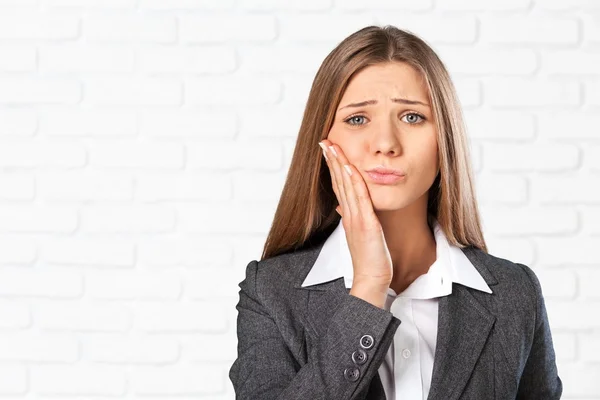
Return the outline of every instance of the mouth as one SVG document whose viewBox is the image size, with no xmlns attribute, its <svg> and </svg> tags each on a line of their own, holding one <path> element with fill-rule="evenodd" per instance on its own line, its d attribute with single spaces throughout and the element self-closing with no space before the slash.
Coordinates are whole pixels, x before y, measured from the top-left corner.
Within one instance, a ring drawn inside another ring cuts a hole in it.
<svg viewBox="0 0 600 400">
<path fill-rule="evenodd" d="M 406 175 L 401 175 L 393 173 L 379 173 L 372 170 L 371 171 L 367 171 L 367 175 L 370 177 L 373 182 L 380 184 L 391 184 L 396 183 L 405 179 Z"/>
<path fill-rule="evenodd" d="M 383 184 L 392 184 L 400 181 L 405 179 L 406 173 L 402 170 L 394 168 L 389 168 L 382 165 L 379 165 L 366 171 L 367 175 L 370 177 L 373 182 Z"/>
</svg>

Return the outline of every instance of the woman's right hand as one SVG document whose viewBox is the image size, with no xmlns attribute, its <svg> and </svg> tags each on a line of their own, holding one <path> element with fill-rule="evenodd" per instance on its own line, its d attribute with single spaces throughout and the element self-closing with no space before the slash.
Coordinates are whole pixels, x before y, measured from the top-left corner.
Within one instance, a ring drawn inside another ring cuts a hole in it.
<svg viewBox="0 0 600 400">
<path fill-rule="evenodd" d="M 318 144 L 322 147 L 331 176 L 332 183 L 339 205 L 336 209 L 341 216 L 353 264 L 354 277 L 351 293 L 364 294 L 375 301 L 370 301 L 380 307 L 384 304 L 388 288 L 392 280 L 393 274 L 392 259 L 384 236 L 382 227 L 377 217 L 365 182 L 357 168 L 350 164 L 340 147 L 329 140 L 325 139 Z M 346 167 L 351 171 L 351 175 L 347 172 Z"/>
</svg>

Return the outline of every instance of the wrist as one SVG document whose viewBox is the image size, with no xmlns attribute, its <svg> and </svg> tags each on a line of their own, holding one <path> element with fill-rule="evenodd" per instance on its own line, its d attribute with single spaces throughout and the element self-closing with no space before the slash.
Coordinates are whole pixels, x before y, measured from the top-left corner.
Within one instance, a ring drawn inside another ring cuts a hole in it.
<svg viewBox="0 0 600 400">
<path fill-rule="evenodd" d="M 355 286 L 363 288 L 370 290 L 378 291 L 387 293 L 387 290 L 390 286 L 392 280 L 385 278 L 363 277 L 355 277 L 353 281 L 353 287 Z"/>
<path fill-rule="evenodd" d="M 385 302 L 387 295 L 387 289 L 390 285 L 382 285 L 378 283 L 367 283 L 363 282 L 361 283 L 353 283 L 352 287 L 349 294 L 359 298 L 372 304 L 380 308 L 384 309 Z"/>
</svg>

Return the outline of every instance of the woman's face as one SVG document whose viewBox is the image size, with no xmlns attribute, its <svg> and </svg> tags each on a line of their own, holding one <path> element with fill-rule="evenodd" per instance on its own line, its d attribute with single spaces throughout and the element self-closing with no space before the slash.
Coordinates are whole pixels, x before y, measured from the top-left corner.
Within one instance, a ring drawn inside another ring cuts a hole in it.
<svg viewBox="0 0 600 400">
<path fill-rule="evenodd" d="M 416 69 L 403 62 L 388 62 L 367 67 L 354 76 L 347 88 L 336 111 L 334 122 L 327 138 L 340 146 L 348 159 L 360 172 L 366 183 L 375 211 L 389 211 L 401 209 L 420 199 L 426 203 L 428 192 L 439 170 L 438 159 L 437 130 L 435 126 L 427 88 L 423 79 Z M 405 174 L 404 179 L 392 184 L 383 184 L 375 182 L 365 171 L 378 166 L 402 170 Z M 363 104 L 368 101 L 373 104 Z"/>
</svg>

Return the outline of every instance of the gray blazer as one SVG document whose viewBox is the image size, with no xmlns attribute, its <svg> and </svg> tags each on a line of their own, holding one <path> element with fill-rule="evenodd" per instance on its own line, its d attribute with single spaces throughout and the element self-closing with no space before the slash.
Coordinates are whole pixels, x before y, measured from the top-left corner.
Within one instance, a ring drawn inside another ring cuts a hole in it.
<svg viewBox="0 0 600 400">
<path fill-rule="evenodd" d="M 321 243 L 261 261 L 252 260 L 247 266 L 245 279 L 240 283 L 237 323 L 237 357 L 228 373 L 238 399 L 304 399 L 370 399 L 385 400 L 385 395 L 378 371 L 401 321 L 390 312 L 349 294 L 342 277 L 328 282 L 302 288 L 301 284 L 316 260 L 322 247 Z M 559 399 L 562 392 L 562 382 L 558 375 L 550 329 L 540 283 L 530 267 L 490 255 L 472 246 L 462 249 L 492 289 L 492 295 L 454 283 L 451 295 L 439 299 L 438 331 L 429 400 L 474 399 Z M 366 361 L 353 362 L 352 355 L 360 347 L 368 354 Z"/>
</svg>

